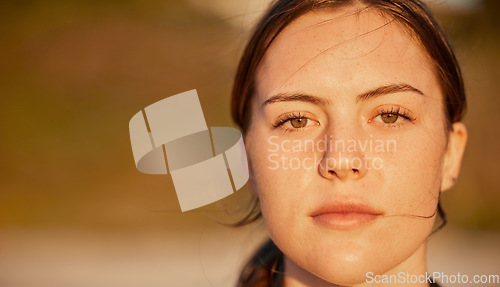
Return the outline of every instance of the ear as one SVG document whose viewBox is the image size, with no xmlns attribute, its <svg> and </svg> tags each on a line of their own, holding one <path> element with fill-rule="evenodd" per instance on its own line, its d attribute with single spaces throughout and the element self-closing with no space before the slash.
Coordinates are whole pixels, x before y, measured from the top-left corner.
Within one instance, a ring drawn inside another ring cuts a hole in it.
<svg viewBox="0 0 500 287">
<path fill-rule="evenodd" d="M 458 177 L 460 171 L 461 163 L 464 151 L 466 146 L 467 140 L 467 130 L 465 126 L 462 122 L 456 122 L 452 124 L 452 128 L 449 133 L 448 142 L 443 164 L 441 183 L 441 191 L 443 192 L 451 188 L 455 183 Z"/>
</svg>

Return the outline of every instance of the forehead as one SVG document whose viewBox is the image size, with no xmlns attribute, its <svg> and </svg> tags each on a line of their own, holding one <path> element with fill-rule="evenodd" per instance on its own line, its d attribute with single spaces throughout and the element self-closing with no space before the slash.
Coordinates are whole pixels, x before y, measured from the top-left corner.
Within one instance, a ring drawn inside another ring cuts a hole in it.
<svg viewBox="0 0 500 287">
<path fill-rule="evenodd" d="M 257 91 L 261 98 L 291 87 L 308 89 L 322 86 L 327 92 L 335 88 L 343 88 L 355 93 L 382 84 L 398 82 L 409 82 L 423 89 L 431 89 L 437 83 L 432 63 L 421 44 L 398 22 L 370 8 L 363 9 L 352 7 L 333 10 L 325 10 L 310 12 L 298 18 L 285 28 L 276 38 L 265 54 L 257 72 Z"/>
</svg>

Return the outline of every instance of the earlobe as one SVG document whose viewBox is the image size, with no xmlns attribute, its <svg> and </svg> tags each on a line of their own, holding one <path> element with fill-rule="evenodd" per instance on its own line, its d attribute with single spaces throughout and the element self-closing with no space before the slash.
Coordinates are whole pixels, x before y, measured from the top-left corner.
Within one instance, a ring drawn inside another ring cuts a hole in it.
<svg viewBox="0 0 500 287">
<path fill-rule="evenodd" d="M 460 170 L 461 164 L 467 141 L 467 130 L 465 126 L 462 122 L 456 122 L 452 124 L 452 128 L 449 134 L 447 149 L 444 158 L 442 175 L 441 184 L 441 191 L 443 192 L 451 188 L 455 183 L 457 181 Z"/>
</svg>

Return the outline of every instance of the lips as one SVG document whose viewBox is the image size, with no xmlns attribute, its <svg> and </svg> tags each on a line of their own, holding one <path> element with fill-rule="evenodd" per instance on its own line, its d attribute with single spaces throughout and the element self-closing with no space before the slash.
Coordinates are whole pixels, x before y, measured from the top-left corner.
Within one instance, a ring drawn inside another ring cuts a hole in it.
<svg viewBox="0 0 500 287">
<path fill-rule="evenodd" d="M 310 215 L 314 222 L 327 227 L 335 229 L 352 229 L 364 226 L 378 219 L 382 214 L 382 212 L 367 204 L 366 203 L 350 201 L 338 201 L 321 206 Z"/>
</svg>

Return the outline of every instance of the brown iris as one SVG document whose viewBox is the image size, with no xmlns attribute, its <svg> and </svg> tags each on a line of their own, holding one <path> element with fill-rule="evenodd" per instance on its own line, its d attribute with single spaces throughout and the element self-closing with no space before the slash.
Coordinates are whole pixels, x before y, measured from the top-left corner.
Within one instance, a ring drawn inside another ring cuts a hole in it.
<svg viewBox="0 0 500 287">
<path fill-rule="evenodd" d="M 308 119 L 307 118 L 303 118 L 299 117 L 299 118 L 292 119 L 290 120 L 290 124 L 291 124 L 293 128 L 302 128 L 306 126 L 307 124 Z"/>
<path fill-rule="evenodd" d="M 384 123 L 395 123 L 397 120 L 399 116 L 396 114 L 390 113 L 386 113 L 381 115 L 381 118 Z"/>
</svg>

